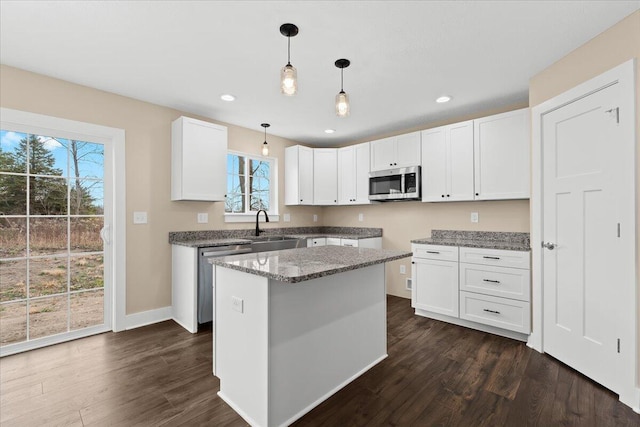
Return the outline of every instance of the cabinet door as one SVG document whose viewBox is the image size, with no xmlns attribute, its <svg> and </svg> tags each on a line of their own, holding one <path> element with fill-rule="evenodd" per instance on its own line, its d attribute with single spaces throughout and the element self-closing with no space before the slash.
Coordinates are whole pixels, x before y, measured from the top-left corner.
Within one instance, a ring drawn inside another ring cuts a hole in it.
<svg viewBox="0 0 640 427">
<path fill-rule="evenodd" d="M 419 132 L 407 133 L 409 134 L 400 135 L 396 137 L 396 153 L 393 167 L 404 167 L 420 165 L 421 157 L 421 133 Z"/>
<path fill-rule="evenodd" d="M 356 157 L 356 148 L 353 146 L 338 149 L 338 204 L 343 205 L 354 204 L 356 201 L 356 176 L 357 172 Z"/>
<path fill-rule="evenodd" d="M 370 142 L 371 158 L 371 171 L 377 171 L 389 169 L 394 167 L 395 159 L 395 147 L 396 137 L 392 137 Z"/>
<path fill-rule="evenodd" d="M 342 246 L 341 245 L 341 240 L 343 240 L 339 238 L 330 237 L 326 238 L 326 245 Z"/>
<path fill-rule="evenodd" d="M 427 202 L 446 201 L 446 176 L 447 172 L 446 167 L 446 127 L 441 127 L 422 131 L 422 201 Z"/>
<path fill-rule="evenodd" d="M 360 204 L 369 204 L 370 202 L 369 197 L 369 184 L 370 162 L 370 143 L 363 143 L 361 144 L 355 145 L 355 163 L 356 167 L 355 182 L 356 188 L 355 199 L 355 203 Z"/>
<path fill-rule="evenodd" d="M 323 237 L 321 238 L 311 238 L 307 239 L 307 245 L 308 247 L 319 246 L 326 246 L 327 244 L 327 239 Z"/>
<path fill-rule="evenodd" d="M 447 185 L 446 199 L 450 201 L 459 201 L 474 200 L 474 167 L 473 121 L 467 121 L 447 126 L 447 164 L 448 172 L 447 176 L 448 180 Z"/>
<path fill-rule="evenodd" d="M 299 146 L 298 159 L 299 164 L 298 165 L 299 194 L 300 204 L 309 205 L 313 204 L 314 200 L 314 189 L 313 185 L 314 181 L 314 154 L 313 149 L 307 147 Z"/>
<path fill-rule="evenodd" d="M 338 187 L 337 182 L 337 149 L 333 148 L 328 148 L 324 149 L 313 149 L 314 174 L 313 185 L 313 199 L 315 205 L 334 205 L 338 203 L 337 196 Z"/>
<path fill-rule="evenodd" d="M 226 190 L 227 127 L 186 117 L 180 117 L 172 123 L 172 146 L 171 159 L 172 165 L 171 200 L 217 201 L 224 201 Z"/>
<path fill-rule="evenodd" d="M 413 285 L 412 294 L 412 306 L 416 308 L 454 317 L 459 317 L 458 263 L 450 261 L 440 261 L 414 258 L 412 266 Z"/>
<path fill-rule="evenodd" d="M 517 199 L 529 198 L 529 187 L 530 183 L 529 160 L 530 155 L 529 142 L 530 137 L 529 128 L 529 108 L 496 115 L 474 120 L 475 184 L 475 200 Z"/>
</svg>

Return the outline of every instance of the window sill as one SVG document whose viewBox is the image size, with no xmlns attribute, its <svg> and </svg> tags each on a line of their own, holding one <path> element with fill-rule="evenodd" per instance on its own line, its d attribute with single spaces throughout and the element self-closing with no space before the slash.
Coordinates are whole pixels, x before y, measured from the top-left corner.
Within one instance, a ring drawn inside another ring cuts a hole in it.
<svg viewBox="0 0 640 427">
<path fill-rule="evenodd" d="M 255 223 L 256 219 L 256 214 L 224 214 L 224 223 Z M 280 215 L 276 214 L 272 214 L 268 213 L 270 222 L 279 222 Z M 264 215 L 260 215 L 260 222 L 264 222 Z"/>
</svg>

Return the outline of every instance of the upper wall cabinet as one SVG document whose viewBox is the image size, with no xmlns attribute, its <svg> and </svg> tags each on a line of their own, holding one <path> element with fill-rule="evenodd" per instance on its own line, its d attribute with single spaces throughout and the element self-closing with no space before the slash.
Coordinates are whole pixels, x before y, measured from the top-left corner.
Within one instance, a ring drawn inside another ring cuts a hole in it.
<svg viewBox="0 0 640 427">
<path fill-rule="evenodd" d="M 313 150 L 313 204 L 318 205 L 336 205 L 338 202 L 338 151 L 334 148 L 318 148 Z"/>
<path fill-rule="evenodd" d="M 378 140 L 370 142 L 371 158 L 370 165 L 372 171 L 376 171 L 394 168 L 413 166 L 418 165 L 420 160 L 421 140 L 421 136 L 420 131 Z"/>
<path fill-rule="evenodd" d="M 474 200 L 474 160 L 473 153 L 474 147 L 473 120 L 422 131 L 422 200 L 426 202 L 459 201 Z"/>
<path fill-rule="evenodd" d="M 171 168 L 171 200 L 210 201 L 221 201 L 225 200 L 226 186 L 227 128 L 223 126 L 186 117 L 181 117 L 172 122 Z"/>
<path fill-rule="evenodd" d="M 474 120 L 475 191 L 475 200 L 524 199 L 529 198 L 530 192 L 530 120 L 529 109 L 523 109 L 496 115 Z"/>
<path fill-rule="evenodd" d="M 313 180 L 314 162 L 313 149 L 303 146 L 298 145 L 285 148 L 285 205 L 313 205 Z"/>
<path fill-rule="evenodd" d="M 368 194 L 369 190 L 370 154 L 370 143 L 363 143 L 338 149 L 338 204 L 342 205 L 363 204 L 369 204 Z"/>
</svg>

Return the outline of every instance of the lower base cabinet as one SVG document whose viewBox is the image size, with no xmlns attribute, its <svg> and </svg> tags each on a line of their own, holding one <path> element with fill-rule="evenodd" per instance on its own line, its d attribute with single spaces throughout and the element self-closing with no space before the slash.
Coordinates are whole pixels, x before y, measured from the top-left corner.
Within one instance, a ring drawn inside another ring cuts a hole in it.
<svg viewBox="0 0 640 427">
<path fill-rule="evenodd" d="M 337 246 L 356 247 L 363 248 L 382 249 L 382 238 L 380 237 L 365 238 L 359 239 L 353 239 L 330 237 L 322 237 L 318 238 L 311 238 L 307 239 L 307 247 L 331 245 Z"/>
<path fill-rule="evenodd" d="M 530 331 L 530 252 L 526 252 L 419 244 L 412 244 L 412 275 L 413 279 L 412 304 L 417 314 L 517 339 L 525 340 Z"/>
</svg>

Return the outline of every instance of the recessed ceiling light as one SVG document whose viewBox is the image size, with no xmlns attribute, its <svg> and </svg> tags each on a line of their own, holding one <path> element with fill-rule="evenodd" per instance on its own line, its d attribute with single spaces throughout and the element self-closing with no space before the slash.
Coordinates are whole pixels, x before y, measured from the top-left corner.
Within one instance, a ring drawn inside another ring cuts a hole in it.
<svg viewBox="0 0 640 427">
<path fill-rule="evenodd" d="M 444 103 L 449 102 L 452 98 L 449 96 L 443 95 L 445 96 L 441 96 L 438 98 L 436 100 L 437 103 Z"/>
<path fill-rule="evenodd" d="M 324 132 L 328 134 L 332 134 L 335 133 L 335 129 L 325 129 Z"/>
<path fill-rule="evenodd" d="M 230 94 L 223 94 L 219 97 L 224 101 L 230 102 L 235 100 L 236 99 L 235 96 L 234 96 Z"/>
</svg>

